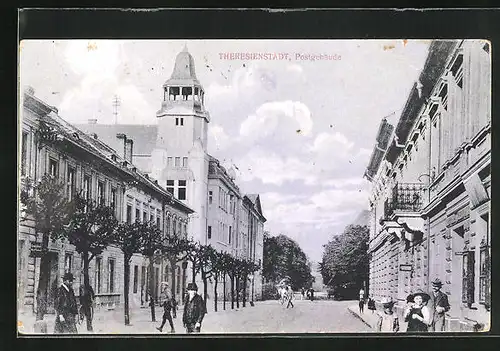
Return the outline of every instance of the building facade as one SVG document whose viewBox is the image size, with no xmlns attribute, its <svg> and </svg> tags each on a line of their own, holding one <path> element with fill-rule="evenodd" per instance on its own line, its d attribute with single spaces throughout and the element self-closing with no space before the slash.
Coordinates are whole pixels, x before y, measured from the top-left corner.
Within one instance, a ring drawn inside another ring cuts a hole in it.
<svg viewBox="0 0 500 351">
<path fill-rule="evenodd" d="M 257 263 L 262 260 L 263 250 L 263 227 L 265 220 L 258 195 L 249 195 L 252 199 L 245 198 L 236 183 L 234 169 L 226 170 L 219 161 L 208 153 L 207 144 L 207 132 L 211 117 L 205 106 L 205 93 L 202 85 L 196 76 L 194 59 L 185 47 L 177 56 L 171 76 L 163 85 L 160 110 L 156 114 L 158 125 L 102 125 L 93 120 L 78 127 L 88 133 L 94 133 L 116 150 L 127 149 L 115 136 L 119 134 L 123 135 L 125 140 L 132 140 L 133 147 L 129 152 L 140 170 L 154 178 L 180 201 L 196 211 L 190 218 L 187 230 L 191 238 L 203 245 L 211 245 L 219 251 L 224 251 L 236 256 L 253 260 Z M 261 274 L 257 272 L 253 278 L 254 296 L 261 296 Z M 201 274 L 197 274 L 196 281 L 198 286 L 202 286 Z"/>
<path fill-rule="evenodd" d="M 377 135 L 377 142 L 365 174 L 372 184 L 370 203 L 370 279 L 369 292 L 376 300 L 392 296 L 402 307 L 408 294 L 418 289 L 429 290 L 431 281 L 438 278 L 443 282 L 443 290 L 448 296 L 452 308 L 447 313 L 446 331 L 488 330 L 490 321 L 490 295 L 491 189 L 490 161 L 491 157 L 491 67 L 489 43 L 477 40 L 435 41 L 431 43 L 428 57 L 418 81 L 413 87 L 395 128 L 383 119 Z"/>
<path fill-rule="evenodd" d="M 173 217 L 180 230 L 179 235 L 186 235 L 189 216 L 194 211 L 159 186 L 158 182 L 139 172 L 132 162 L 131 154 L 127 152 L 122 156 L 98 139 L 96 135 L 87 135 L 68 123 L 58 115 L 57 110 L 35 97 L 33 89 L 29 88 L 23 93 L 22 106 L 20 165 L 20 188 L 24 190 L 27 180 L 39 180 L 43 175 L 48 174 L 62 181 L 65 187 L 65 195 L 70 199 L 78 192 L 82 192 L 85 197 L 114 208 L 117 220 L 121 222 L 144 221 L 152 221 L 167 233 L 169 220 Z M 36 295 L 40 266 L 40 258 L 36 253 L 41 246 L 41 234 L 36 232 L 34 224 L 30 217 L 21 212 L 18 235 L 18 310 L 27 312 L 36 310 Z M 116 306 L 123 301 L 123 254 L 119 248 L 110 246 L 100 255 L 91 260 L 89 270 L 90 281 L 96 293 L 96 305 Z M 51 268 L 49 281 L 48 312 L 53 312 L 55 290 L 59 287 L 64 272 L 72 272 L 75 277 L 75 293 L 83 282 L 83 261 L 73 246 L 64 239 L 49 243 L 49 254 L 51 258 Z M 145 304 L 149 297 L 146 289 L 148 278 L 147 259 L 141 255 L 134 255 L 131 264 L 130 300 L 132 306 Z M 161 279 L 166 280 L 172 276 L 165 276 L 164 272 L 172 272 L 166 262 L 160 261 L 154 264 L 155 290 L 152 295 L 156 297 Z M 43 126 L 48 126 L 57 136 L 57 143 L 44 143 L 40 133 Z"/>
</svg>

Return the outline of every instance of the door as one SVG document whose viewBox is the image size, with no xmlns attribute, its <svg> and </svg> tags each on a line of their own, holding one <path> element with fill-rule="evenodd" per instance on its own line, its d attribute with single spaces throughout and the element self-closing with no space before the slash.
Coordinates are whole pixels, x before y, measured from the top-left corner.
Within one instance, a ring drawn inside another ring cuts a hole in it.
<svg viewBox="0 0 500 351">
<path fill-rule="evenodd" d="M 55 300 L 57 292 L 57 289 L 59 285 L 59 277 L 58 258 L 58 254 L 54 252 L 49 252 L 50 264 L 50 269 L 49 284 L 47 300 L 47 314 L 51 314 L 55 313 L 54 304 L 55 306 Z"/>
</svg>

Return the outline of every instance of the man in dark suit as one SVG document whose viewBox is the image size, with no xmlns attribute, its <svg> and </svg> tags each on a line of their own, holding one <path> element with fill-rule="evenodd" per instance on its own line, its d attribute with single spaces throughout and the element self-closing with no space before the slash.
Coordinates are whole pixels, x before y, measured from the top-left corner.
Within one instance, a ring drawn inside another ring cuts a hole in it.
<svg viewBox="0 0 500 351">
<path fill-rule="evenodd" d="M 202 297 L 197 294 L 198 287 L 197 287 L 196 283 L 189 283 L 187 287 L 188 297 L 185 302 L 183 316 L 183 323 L 186 329 L 187 333 L 199 333 L 201 328 L 201 324 L 203 319 L 206 312 L 205 303 Z"/>
<path fill-rule="evenodd" d="M 85 317 L 88 331 L 93 331 L 92 325 L 93 311 L 93 304 L 95 296 L 92 286 L 89 285 L 89 289 L 86 289 L 84 284 L 81 284 L 79 289 L 80 311 L 80 319 L 82 322 Z"/>
<path fill-rule="evenodd" d="M 77 301 L 72 288 L 72 285 L 74 278 L 71 273 L 66 273 L 63 277 L 63 282 L 57 291 L 55 307 L 56 317 L 54 333 L 66 333 L 77 334 L 76 323 L 76 317 L 78 313 Z"/>
<path fill-rule="evenodd" d="M 431 283 L 433 292 L 430 294 L 431 298 L 428 303 L 428 307 L 431 309 L 432 321 L 429 330 L 432 331 L 445 331 L 445 313 L 451 309 L 449 304 L 447 295 L 441 291 L 442 284 L 441 280 L 437 278 Z"/>
</svg>

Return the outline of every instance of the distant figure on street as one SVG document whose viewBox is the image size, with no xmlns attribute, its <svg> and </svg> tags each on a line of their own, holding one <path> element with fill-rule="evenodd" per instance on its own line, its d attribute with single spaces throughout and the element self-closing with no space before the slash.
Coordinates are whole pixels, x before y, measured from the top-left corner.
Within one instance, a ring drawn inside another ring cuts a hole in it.
<svg viewBox="0 0 500 351">
<path fill-rule="evenodd" d="M 431 298 L 428 294 L 424 292 L 418 292 L 407 297 L 408 303 L 404 314 L 404 318 L 407 323 L 408 321 L 407 332 L 428 332 L 428 329 L 431 323 L 431 317 L 430 312 L 428 307 L 424 305 Z"/>
<path fill-rule="evenodd" d="M 86 319 L 87 331 L 93 331 L 92 325 L 93 313 L 93 306 L 95 295 L 93 288 L 89 285 L 88 291 L 83 283 L 81 284 L 79 289 L 80 315 L 80 321 L 83 321 L 84 317 Z"/>
<path fill-rule="evenodd" d="M 59 334 L 66 333 L 77 334 L 76 321 L 76 317 L 78 313 L 77 301 L 72 286 L 74 278 L 72 273 L 66 273 L 63 277 L 63 282 L 57 291 L 55 307 L 56 315 L 54 333 Z"/>
<path fill-rule="evenodd" d="M 186 329 L 187 333 L 199 333 L 201 329 L 201 324 L 206 313 L 205 304 L 202 297 L 197 294 L 198 287 L 197 287 L 196 283 L 189 283 L 187 287 L 188 297 L 185 302 L 183 316 L 183 323 Z"/>
<path fill-rule="evenodd" d="M 433 292 L 430 295 L 430 299 L 428 305 L 431 312 L 432 321 L 429 330 L 432 331 L 439 331 L 437 332 L 445 331 L 445 313 L 450 310 L 450 305 L 448 301 L 448 296 L 441 291 L 442 283 L 440 279 L 437 278 L 431 283 Z"/>
<path fill-rule="evenodd" d="M 360 314 L 363 313 L 364 313 L 364 306 L 365 302 L 364 298 L 360 297 L 359 302 L 359 310 Z"/>
<path fill-rule="evenodd" d="M 397 315 L 393 313 L 394 301 L 390 298 L 386 298 L 382 300 L 383 309 L 383 313 L 379 314 L 379 319 L 376 326 L 376 331 L 381 332 L 399 332 L 399 321 Z"/>
<path fill-rule="evenodd" d="M 156 329 L 162 332 L 164 325 L 168 319 L 170 327 L 171 328 L 170 333 L 175 333 L 175 330 L 172 318 L 171 312 L 173 308 L 173 298 L 171 298 L 168 285 L 165 281 L 162 284 L 162 290 L 160 294 L 160 304 L 164 309 L 163 317 L 161 326 Z"/>
<path fill-rule="evenodd" d="M 361 288 L 359 292 L 359 297 L 360 301 L 362 298 L 364 301 L 365 297 L 365 292 L 363 288 Z"/>
<path fill-rule="evenodd" d="M 372 311 L 373 314 L 376 309 L 375 301 L 370 295 L 368 298 L 367 304 L 367 308 Z"/>
<path fill-rule="evenodd" d="M 301 291 L 301 300 L 304 300 L 305 298 L 305 290 L 302 286 Z"/>
<path fill-rule="evenodd" d="M 292 300 L 294 295 L 292 290 L 290 286 L 287 286 L 286 288 L 287 306 L 288 309 L 291 304 L 292 309 L 294 306 Z"/>
<path fill-rule="evenodd" d="M 314 290 L 315 289 L 311 288 L 309 290 L 309 295 L 310 301 L 313 301 L 314 299 Z"/>
</svg>

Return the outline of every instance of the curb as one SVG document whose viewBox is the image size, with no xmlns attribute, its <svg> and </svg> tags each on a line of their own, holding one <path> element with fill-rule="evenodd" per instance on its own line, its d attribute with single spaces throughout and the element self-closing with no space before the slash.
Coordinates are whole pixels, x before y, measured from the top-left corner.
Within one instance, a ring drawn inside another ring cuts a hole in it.
<svg viewBox="0 0 500 351">
<path fill-rule="evenodd" d="M 373 329 L 373 326 L 371 325 L 355 312 L 350 308 L 348 306 L 348 311 L 358 319 L 364 323 L 366 325 L 372 329 Z"/>
</svg>

